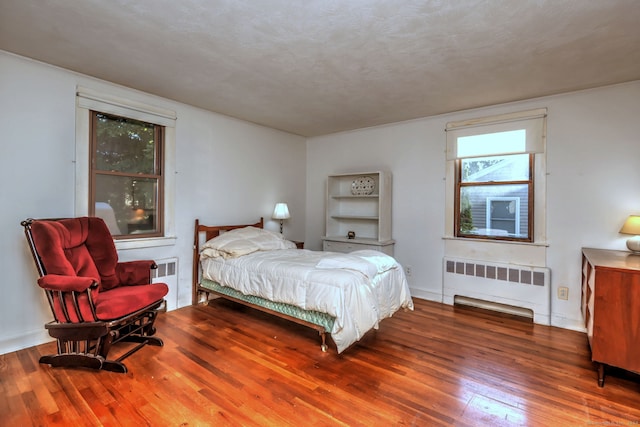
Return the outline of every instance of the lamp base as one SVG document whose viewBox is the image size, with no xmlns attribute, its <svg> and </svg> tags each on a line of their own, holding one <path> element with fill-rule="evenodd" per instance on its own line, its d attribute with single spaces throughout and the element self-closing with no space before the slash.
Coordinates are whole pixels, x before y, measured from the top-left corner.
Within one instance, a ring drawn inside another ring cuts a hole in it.
<svg viewBox="0 0 640 427">
<path fill-rule="evenodd" d="M 631 252 L 635 253 L 640 254 L 640 236 L 635 236 L 633 237 L 628 239 L 626 243 L 627 247 Z"/>
</svg>

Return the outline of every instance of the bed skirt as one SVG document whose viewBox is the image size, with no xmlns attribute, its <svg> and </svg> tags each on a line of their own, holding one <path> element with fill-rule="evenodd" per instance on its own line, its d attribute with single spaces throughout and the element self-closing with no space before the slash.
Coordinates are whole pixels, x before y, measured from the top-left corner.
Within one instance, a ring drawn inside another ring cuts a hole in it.
<svg viewBox="0 0 640 427">
<path fill-rule="evenodd" d="M 266 308 L 273 311 L 323 327 L 326 332 L 330 333 L 333 329 L 335 318 L 328 314 L 315 311 L 305 310 L 293 305 L 270 301 L 260 297 L 250 295 L 246 295 L 229 287 L 223 286 L 213 281 L 206 279 L 202 279 L 200 283 L 200 287 L 210 290 L 219 294 L 225 295 L 251 304 Z"/>
</svg>

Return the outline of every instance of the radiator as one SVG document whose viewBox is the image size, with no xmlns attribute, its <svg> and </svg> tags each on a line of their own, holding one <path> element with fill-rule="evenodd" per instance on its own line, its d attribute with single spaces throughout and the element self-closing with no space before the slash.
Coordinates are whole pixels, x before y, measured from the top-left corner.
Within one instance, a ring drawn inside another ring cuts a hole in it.
<svg viewBox="0 0 640 427">
<path fill-rule="evenodd" d="M 551 296 L 550 287 L 550 268 L 498 263 L 486 261 L 463 259 L 445 257 L 443 261 L 443 302 L 451 305 L 455 302 L 460 302 L 514 314 L 519 311 L 523 314 L 529 313 L 535 323 L 550 325 Z M 505 310 L 506 306 L 513 310 Z"/>
<path fill-rule="evenodd" d="M 154 283 L 161 282 L 167 284 L 169 288 L 169 291 L 165 298 L 166 303 L 165 310 L 173 310 L 177 308 L 178 286 L 178 258 L 167 258 L 165 259 L 154 260 L 159 268 L 152 270 L 152 282 Z"/>
</svg>

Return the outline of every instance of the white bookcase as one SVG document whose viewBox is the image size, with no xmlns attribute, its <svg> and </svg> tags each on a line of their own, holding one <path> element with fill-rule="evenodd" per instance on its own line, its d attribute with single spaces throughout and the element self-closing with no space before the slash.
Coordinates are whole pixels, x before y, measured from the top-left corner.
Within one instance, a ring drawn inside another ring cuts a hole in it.
<svg viewBox="0 0 640 427">
<path fill-rule="evenodd" d="M 375 249 L 393 256 L 394 241 L 391 235 L 391 173 L 378 171 L 374 172 L 354 173 L 335 175 L 329 175 L 327 183 L 326 210 L 326 234 L 323 238 L 323 251 L 348 252 L 361 249 Z M 349 231 L 355 233 L 355 238 L 348 238 Z"/>
</svg>

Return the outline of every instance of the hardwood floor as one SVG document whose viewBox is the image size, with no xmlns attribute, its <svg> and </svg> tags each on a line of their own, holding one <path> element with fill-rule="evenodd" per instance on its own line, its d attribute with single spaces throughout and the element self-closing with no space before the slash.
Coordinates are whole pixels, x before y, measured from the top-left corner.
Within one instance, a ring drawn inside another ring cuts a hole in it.
<svg viewBox="0 0 640 427">
<path fill-rule="evenodd" d="M 38 363 L 39 356 L 53 351 L 53 342 L 0 356 L 0 424 L 8 426 L 50 425 L 103 426 L 315 425 L 412 426 L 450 425 L 471 426 L 528 425 L 532 426 L 633 425 L 640 424 L 640 381 L 637 376 L 619 371 L 609 371 L 604 388 L 598 388 L 585 334 L 528 323 L 517 319 L 415 299 L 415 312 L 401 312 L 381 323 L 380 328 L 338 356 L 333 346 L 328 353 L 321 353 L 317 332 L 219 299 L 207 306 L 188 307 L 159 315 L 157 323 L 158 335 L 164 339 L 165 347 L 147 347 L 125 360 L 130 372 L 126 374 L 53 368 Z"/>
</svg>

